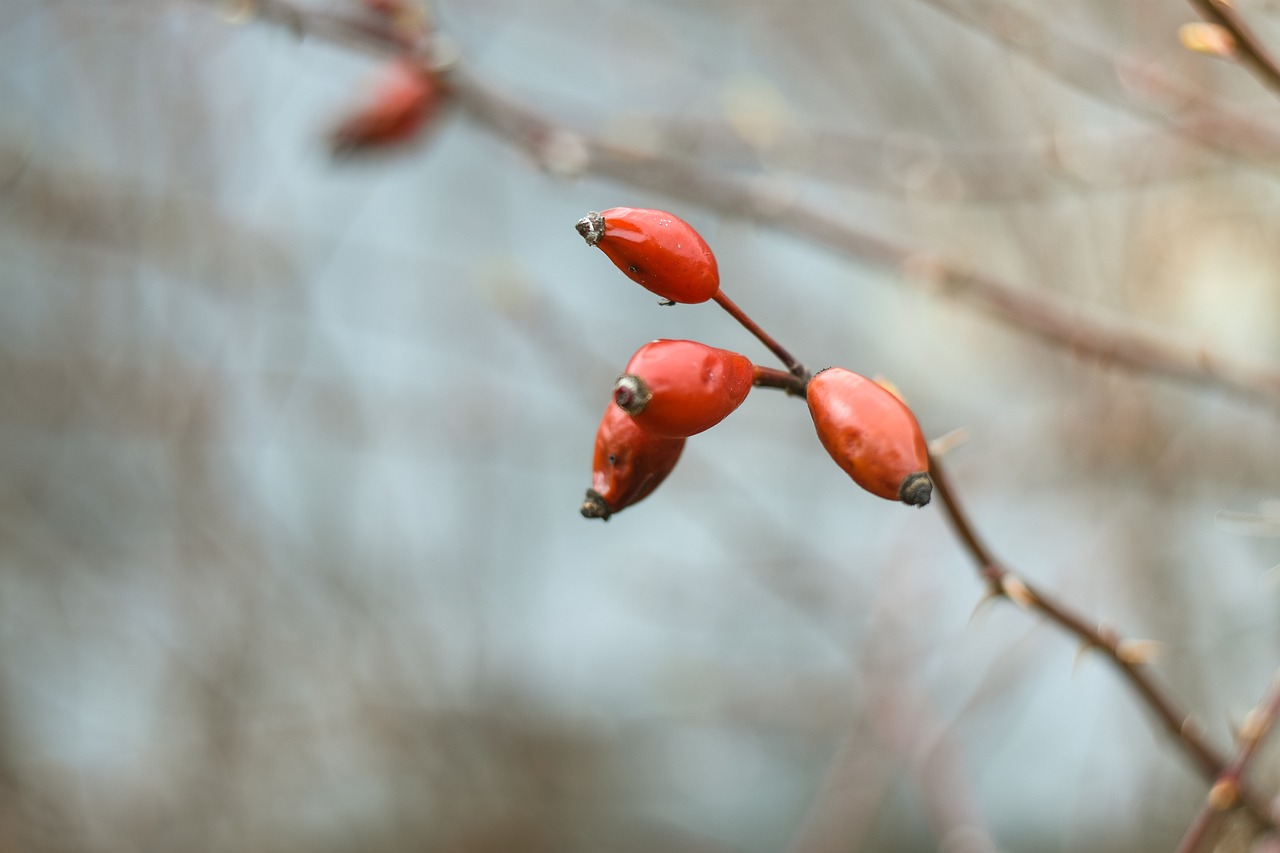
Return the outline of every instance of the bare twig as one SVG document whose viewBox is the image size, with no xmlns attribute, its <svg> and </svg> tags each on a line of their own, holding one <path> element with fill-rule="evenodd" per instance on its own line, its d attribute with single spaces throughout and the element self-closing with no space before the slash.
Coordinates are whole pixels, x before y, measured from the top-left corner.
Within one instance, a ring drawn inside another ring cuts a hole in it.
<svg viewBox="0 0 1280 853">
<path fill-rule="evenodd" d="M 1218 781 L 1229 768 L 1226 759 L 1204 740 L 1190 718 L 1152 677 L 1141 657 L 1126 652 L 1123 638 L 1111 628 L 1092 623 L 1032 585 L 998 562 L 977 534 L 937 458 L 931 458 L 930 472 L 937 493 L 942 499 L 948 520 L 988 585 L 988 596 L 1008 599 L 1024 609 L 1040 614 L 1075 636 L 1087 647 L 1100 651 L 1125 679 L 1155 715 L 1163 727 L 1183 748 L 1205 778 Z M 1261 821 L 1268 823 L 1266 805 L 1246 789 L 1242 780 L 1236 779 L 1236 803 L 1244 806 Z"/>
<path fill-rule="evenodd" d="M 1205 804 L 1184 835 L 1177 849 L 1179 853 L 1194 853 L 1200 848 L 1218 817 L 1226 811 L 1241 805 L 1245 772 L 1264 739 L 1275 725 L 1280 714 L 1280 672 L 1271 683 L 1267 693 L 1246 717 L 1237 738 L 1236 752 L 1219 775 L 1207 794 Z"/>
<path fill-rule="evenodd" d="M 1025 9 L 1004 0 L 918 0 L 1015 51 L 1057 79 L 1092 98 L 1126 110 L 1206 148 L 1274 172 L 1280 147 L 1280 131 L 1252 116 L 1226 109 L 1199 90 L 1175 78 L 1156 65 L 1114 57 L 1081 39 L 1052 26 Z M 1147 97 L 1134 97 L 1134 88 Z M 1169 104 L 1178 105 L 1176 110 L 1167 109 Z"/>
<path fill-rule="evenodd" d="M 1222 27 L 1230 33 L 1234 41 L 1234 56 L 1269 89 L 1280 97 L 1280 67 L 1232 7 L 1221 0 L 1187 0 L 1205 19 Z"/>
</svg>

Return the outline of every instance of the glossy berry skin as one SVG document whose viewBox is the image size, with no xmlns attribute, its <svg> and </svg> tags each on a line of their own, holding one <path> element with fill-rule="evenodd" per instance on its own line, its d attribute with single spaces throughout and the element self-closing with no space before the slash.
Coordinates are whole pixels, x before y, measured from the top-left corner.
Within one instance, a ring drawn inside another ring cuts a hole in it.
<svg viewBox="0 0 1280 853">
<path fill-rule="evenodd" d="M 686 340 L 657 340 L 643 346 L 635 353 L 615 385 L 614 400 L 642 428 L 657 435 L 675 438 L 686 437 L 706 430 L 723 420 L 743 402 L 751 389 L 755 371 L 753 363 L 744 355 Z"/>
<path fill-rule="evenodd" d="M 335 153 L 348 153 L 402 143 L 414 137 L 436 112 L 442 99 L 442 90 L 434 74 L 413 59 L 401 57 L 384 66 L 372 89 L 358 106 L 334 128 L 330 135 L 330 142 Z"/>
<path fill-rule="evenodd" d="M 610 515 L 638 502 L 650 494 L 672 471 L 682 452 L 687 439 L 660 437 L 646 431 L 637 425 L 629 415 L 611 402 L 607 407 L 596 434 L 593 462 L 592 485 L 587 492 L 581 508 L 584 517 L 609 519 Z"/>
<path fill-rule="evenodd" d="M 613 208 L 600 213 L 592 212 L 577 223 L 577 229 L 589 245 L 597 246 L 631 279 L 667 301 L 681 303 L 702 303 L 714 297 L 720 286 L 717 262 L 709 246 L 689 224 L 670 213 L 658 210 L 630 208 Z"/>
<path fill-rule="evenodd" d="M 830 368 L 815 375 L 808 384 L 807 399 L 819 439 L 834 461 L 860 486 L 877 496 L 918 506 L 927 504 L 932 493 L 927 445 L 914 415 L 893 393 L 866 377 L 840 368 Z"/>
</svg>

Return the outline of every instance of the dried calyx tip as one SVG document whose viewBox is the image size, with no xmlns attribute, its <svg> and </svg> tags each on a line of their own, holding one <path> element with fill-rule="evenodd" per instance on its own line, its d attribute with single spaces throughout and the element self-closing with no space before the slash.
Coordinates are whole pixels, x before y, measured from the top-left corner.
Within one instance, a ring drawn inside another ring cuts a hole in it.
<svg viewBox="0 0 1280 853">
<path fill-rule="evenodd" d="M 652 391 L 641 377 L 635 374 L 623 374 L 617 381 L 614 388 L 613 398 L 616 405 L 632 416 L 640 414 L 645 408 L 652 397 Z"/>
<path fill-rule="evenodd" d="M 593 489 L 588 489 L 580 509 L 582 516 L 586 518 L 600 518 L 607 521 L 612 513 L 602 496 Z"/>
<path fill-rule="evenodd" d="M 576 223 L 576 229 L 589 246 L 595 246 L 603 236 L 605 227 L 605 220 L 599 212 L 591 211 Z"/>
<path fill-rule="evenodd" d="M 933 486 L 932 480 L 926 472 L 917 472 L 909 475 L 904 479 L 899 489 L 899 498 L 904 504 L 920 507 L 926 505 L 930 502 Z"/>
</svg>

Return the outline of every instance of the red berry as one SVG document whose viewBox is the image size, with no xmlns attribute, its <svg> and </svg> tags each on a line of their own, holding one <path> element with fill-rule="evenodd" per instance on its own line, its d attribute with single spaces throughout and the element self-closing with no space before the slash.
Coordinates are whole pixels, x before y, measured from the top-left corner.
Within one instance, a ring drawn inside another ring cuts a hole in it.
<svg viewBox="0 0 1280 853">
<path fill-rule="evenodd" d="M 718 292 L 720 284 L 717 264 L 713 253 L 701 236 L 687 223 L 670 213 L 651 209 L 615 208 L 600 213 L 591 212 L 577 223 L 577 229 L 589 245 L 597 246 L 631 279 L 668 301 L 682 303 L 700 303 L 710 299 Z"/>
<path fill-rule="evenodd" d="M 685 340 L 657 340 L 645 345 L 635 353 L 615 385 L 613 401 L 633 418 L 640 427 L 657 435 L 679 438 L 702 432 L 720 422 L 742 403 L 752 386 L 755 369 L 751 361 L 744 355 Z"/>
<path fill-rule="evenodd" d="M 657 436 L 641 428 L 621 409 L 610 402 L 605 412 L 596 434 L 593 463 L 592 487 L 588 489 L 581 510 L 583 517 L 608 519 L 610 515 L 638 502 L 651 493 L 673 469 L 684 447 L 686 439 Z"/>
<path fill-rule="evenodd" d="M 413 137 L 434 114 L 442 99 L 442 90 L 434 74 L 419 62 L 403 57 L 386 64 L 368 97 L 330 133 L 330 141 L 335 152 L 344 153 L 403 142 Z"/>
<path fill-rule="evenodd" d="M 893 393 L 869 379 L 842 368 L 830 368 L 815 375 L 808 384 L 807 399 L 819 439 L 832 458 L 859 486 L 880 497 L 918 506 L 928 504 L 932 491 L 926 442 L 913 414 Z"/>
</svg>

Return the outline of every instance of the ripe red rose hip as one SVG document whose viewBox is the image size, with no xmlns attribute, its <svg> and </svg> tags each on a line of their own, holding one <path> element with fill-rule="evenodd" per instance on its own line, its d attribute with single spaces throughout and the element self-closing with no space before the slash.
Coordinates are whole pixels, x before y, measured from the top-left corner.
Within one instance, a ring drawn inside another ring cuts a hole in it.
<svg viewBox="0 0 1280 853">
<path fill-rule="evenodd" d="M 682 452 L 686 439 L 657 436 L 640 428 L 627 413 L 611 402 L 606 409 L 596 435 L 593 462 L 592 485 L 587 492 L 580 511 L 584 517 L 609 519 L 610 515 L 638 502 L 651 493 L 672 471 Z"/>
<path fill-rule="evenodd" d="M 589 245 L 597 246 L 631 279 L 666 300 L 679 303 L 700 303 L 710 299 L 718 292 L 720 285 L 717 262 L 709 246 L 689 224 L 668 212 L 650 209 L 614 208 L 598 213 L 593 211 L 577 223 L 576 228 Z"/>
<path fill-rule="evenodd" d="M 336 126 L 329 136 L 334 153 L 346 153 L 409 141 L 432 117 L 443 99 L 442 89 L 434 74 L 419 62 L 407 57 L 399 57 L 385 65 L 366 99 Z"/>
<path fill-rule="evenodd" d="M 858 485 L 878 496 L 922 507 L 929 502 L 932 490 L 926 441 L 913 414 L 893 393 L 869 379 L 842 368 L 830 368 L 815 375 L 808 384 L 807 399 L 819 439 L 832 458 Z"/>
<path fill-rule="evenodd" d="M 615 385 L 614 400 L 618 407 L 627 412 L 640 427 L 655 434 L 670 437 L 686 437 L 708 429 L 721 421 L 742 403 L 751 389 L 755 370 L 753 363 L 744 355 L 686 340 L 657 340 L 643 346 L 635 353 Z"/>
</svg>

